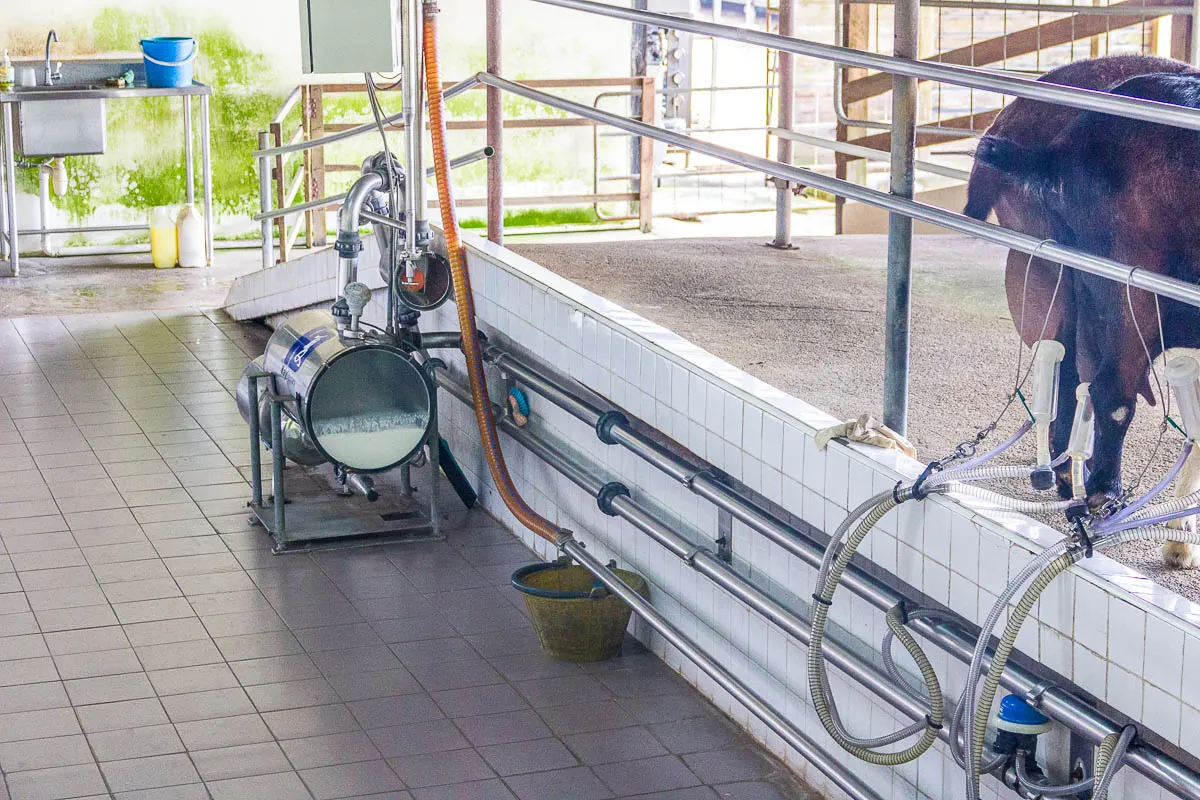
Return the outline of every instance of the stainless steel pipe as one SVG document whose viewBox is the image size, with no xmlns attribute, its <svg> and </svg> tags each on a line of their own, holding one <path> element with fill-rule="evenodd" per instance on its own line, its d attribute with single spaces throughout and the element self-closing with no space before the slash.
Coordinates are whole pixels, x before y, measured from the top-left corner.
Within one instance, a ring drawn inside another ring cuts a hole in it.
<svg viewBox="0 0 1200 800">
<path fill-rule="evenodd" d="M 656 442 L 618 421 L 608 430 L 612 440 L 681 483 L 810 566 L 819 568 L 826 543 L 792 526 L 757 505 L 752 499 L 716 480 Z M 1010 663 L 1002 676 L 1002 686 L 1020 696 L 1038 695 L 1042 712 L 1094 744 L 1124 728 L 1124 721 L 1111 719 L 1067 690 L 1019 665 Z M 599 406 L 516 356 L 493 347 L 489 354 L 491 361 L 514 376 L 523 385 L 594 428 L 611 406 Z M 1160 750 L 1140 742 L 1129 751 L 1127 764 L 1159 785 L 1191 800 L 1200 800 L 1200 774 Z M 909 623 L 912 629 L 961 662 L 969 664 L 976 644 L 975 626 L 960 617 L 955 623 L 916 618 Z M 883 612 L 903 601 L 913 601 L 853 563 L 845 573 L 842 585 Z"/>
<path fill-rule="evenodd" d="M 520 96 L 641 136 L 645 136 L 769 175 L 827 191 L 860 202 L 904 215 L 1058 263 L 1200 307 L 1200 286 L 1101 257 L 1095 256 L 922 203 L 864 187 L 802 168 L 787 165 L 610 113 L 557 97 L 506 79 L 480 73 L 476 76 L 485 84 L 497 86 Z M 583 2 L 587 0 L 562 0 L 562 2 Z M 615 7 L 602 6 L 617 11 L 628 12 Z M 1111 96 L 1092 92 L 1106 98 L 1115 99 Z M 535 0 L 557 3 L 561 0 Z"/>
<path fill-rule="evenodd" d="M 1200 111 L 1152 101 L 1117 96 L 1103 92 L 1056 85 L 971 67 L 899 58 L 784 36 L 750 28 L 742 28 L 667 14 L 636 10 L 589 0 L 533 0 L 541 3 L 634 22 L 732 40 L 842 64 L 921 79 L 933 80 L 960 86 L 1160 123 L 1200 131 Z"/>
</svg>

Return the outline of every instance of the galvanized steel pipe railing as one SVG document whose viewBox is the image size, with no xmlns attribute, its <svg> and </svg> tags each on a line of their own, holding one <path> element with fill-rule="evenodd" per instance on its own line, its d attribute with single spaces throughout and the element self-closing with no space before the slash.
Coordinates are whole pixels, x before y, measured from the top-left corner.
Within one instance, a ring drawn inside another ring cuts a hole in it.
<svg viewBox="0 0 1200 800">
<path fill-rule="evenodd" d="M 1034 237 L 929 205 L 864 187 L 802 168 L 783 164 L 597 109 L 537 90 L 516 82 L 479 72 L 477 78 L 484 84 L 500 87 L 514 94 L 639 135 L 645 136 L 769 175 L 827 191 L 854 200 L 936 225 L 1103 277 L 1195 306 L 1200 306 L 1200 286 L 1053 243 L 1047 243 Z M 1200 112 L 1155 103 L 1151 105 L 1188 112 L 1200 118 Z M 584 2 L 588 0 L 535 0 L 539 2 Z M 1101 93 L 1087 92 L 1104 98 L 1119 99 Z M 1200 129 L 1200 124 L 1187 126 Z"/>
<path fill-rule="evenodd" d="M 563 536 L 555 544 L 578 561 L 625 601 L 671 644 L 844 791 L 856 800 L 881 800 L 880 796 L 862 782 L 854 773 L 794 725 L 782 713 L 717 662 L 712 655 L 679 631 L 649 602 L 629 590 L 640 601 L 635 604 L 618 588 L 626 585 L 571 536 Z M 696 571 L 707 576 L 732 595 L 746 602 L 804 644 L 808 641 L 807 624 L 749 582 L 705 548 L 693 545 L 627 495 L 614 494 L 605 501 L 611 513 L 630 522 Z M 595 498 L 603 497 L 608 483 L 585 468 L 578 460 L 561 454 L 526 427 L 519 427 L 501 408 L 493 406 L 499 417 L 498 425 L 511 438 Z M 831 662 L 871 689 L 884 694 L 903 714 L 921 716 L 916 703 L 892 685 L 887 676 L 833 641 L 825 644 Z M 439 386 L 468 406 L 472 405 L 470 391 L 441 371 L 436 374 Z"/>
<path fill-rule="evenodd" d="M 599 405 L 515 355 L 494 346 L 487 355 L 490 361 L 516 378 L 521 384 L 595 429 L 604 418 L 606 439 L 625 448 L 812 567 L 819 568 L 826 545 L 763 508 L 748 496 L 722 483 L 652 439 L 635 431 L 621 416 L 613 416 L 611 406 Z M 1007 690 L 1024 697 L 1035 697 L 1044 713 L 1094 744 L 1123 729 L 1125 721 L 1113 720 L 1068 691 L 1019 665 L 1009 664 L 1001 680 Z M 1126 764 L 1164 788 L 1192 800 L 1200 800 L 1200 774 L 1160 750 L 1140 742 L 1130 749 Z M 909 627 L 964 664 L 970 664 L 976 643 L 973 624 L 955 614 L 956 622 L 913 617 Z M 864 570 L 851 563 L 841 584 L 883 612 L 911 599 Z"/>
<path fill-rule="evenodd" d="M 920 79 L 933 80 L 971 88 L 1196 130 L 1200 130 L 1200 110 L 1151 101 L 1112 95 L 1104 92 L 1062 86 L 976 68 L 888 56 L 771 33 L 653 12 L 630 9 L 590 0 L 532 0 L 536 2 L 641 23 L 746 43 L 837 63 Z"/>
</svg>

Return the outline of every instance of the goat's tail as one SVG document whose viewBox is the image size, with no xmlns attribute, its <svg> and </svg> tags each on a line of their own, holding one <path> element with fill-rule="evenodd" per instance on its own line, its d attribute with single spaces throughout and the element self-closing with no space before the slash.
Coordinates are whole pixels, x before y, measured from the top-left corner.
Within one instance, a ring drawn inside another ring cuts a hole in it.
<svg viewBox="0 0 1200 800">
<path fill-rule="evenodd" d="M 967 216 L 982 220 L 986 219 L 1007 181 L 1021 181 L 1041 178 L 1050 164 L 1049 151 L 1044 148 L 1025 147 L 1005 138 L 985 134 L 980 140 L 975 153 L 975 167 L 968 183 L 968 200 L 964 212 Z"/>
</svg>

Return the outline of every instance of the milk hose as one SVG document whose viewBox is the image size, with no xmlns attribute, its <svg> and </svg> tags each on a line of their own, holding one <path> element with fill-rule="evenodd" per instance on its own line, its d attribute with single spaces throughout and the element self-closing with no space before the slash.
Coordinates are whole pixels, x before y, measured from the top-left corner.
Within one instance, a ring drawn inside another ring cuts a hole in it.
<svg viewBox="0 0 1200 800">
<path fill-rule="evenodd" d="M 1096 526 L 1097 531 L 1103 531 L 1129 517 L 1135 513 L 1168 487 L 1181 471 L 1191 452 L 1193 444 L 1190 440 L 1184 443 L 1179 456 L 1167 473 L 1147 492 L 1135 501 L 1106 520 L 1099 522 Z"/>
<path fill-rule="evenodd" d="M 1092 798 L 1102 797 L 1098 792 L 1093 792 L 1097 780 L 1103 777 L 1110 778 L 1120 770 L 1128 745 L 1117 753 L 1117 747 L 1124 737 L 1131 741 L 1136 729 L 1132 726 L 1128 726 L 1120 733 L 1110 734 L 1102 739 L 1100 745 L 1096 748 L 1093 764 L 1093 775 L 1077 782 L 1063 785 L 1051 785 L 1030 776 L 1026 770 L 1027 757 L 1024 751 L 1016 753 L 1014 769 L 1019 784 L 1046 798 L 1073 797 L 1090 792 Z"/>
<path fill-rule="evenodd" d="M 1086 551 L 1070 540 L 1064 540 L 1048 550 L 1030 564 L 1042 567 L 1017 604 L 1009 613 L 1009 619 L 986 674 L 980 700 L 974 711 L 972 729 L 972 746 L 968 749 L 967 800 L 979 800 L 979 773 L 975 767 L 980 761 L 992 706 L 1002 674 L 1021 628 L 1043 591 L 1055 578 L 1083 557 Z M 1156 526 L 1105 534 L 1092 540 L 1092 549 L 1103 549 L 1134 541 L 1179 541 L 1200 545 L 1200 534 Z M 989 616 L 990 625 L 983 628 L 968 678 L 968 689 L 964 699 L 968 703 L 973 699 L 972 688 L 981 669 L 983 644 L 989 639 L 1006 599 L 1000 599 Z M 1097 791 L 1107 791 L 1107 781 L 1102 780 L 1097 786 Z M 1114 773 L 1119 765 L 1115 759 L 1108 767 Z M 1009 588 L 1021 585 L 1023 581 L 1019 577 Z M 1028 568 L 1022 572 L 1022 578 L 1029 572 Z"/>
<path fill-rule="evenodd" d="M 477 335 L 475 305 L 463 247 L 460 239 L 450 181 L 449 161 L 446 148 L 446 128 L 443 96 L 438 67 L 437 32 L 436 22 L 438 10 L 435 0 L 425 0 L 423 10 L 423 41 L 425 77 L 435 173 L 442 224 L 450 266 L 465 359 L 476 422 L 491 476 L 499 493 L 508 509 L 521 524 L 548 541 L 557 542 L 564 531 L 533 510 L 518 492 L 507 469 L 491 411 L 492 406 L 487 387 L 481 346 Z"/>
</svg>

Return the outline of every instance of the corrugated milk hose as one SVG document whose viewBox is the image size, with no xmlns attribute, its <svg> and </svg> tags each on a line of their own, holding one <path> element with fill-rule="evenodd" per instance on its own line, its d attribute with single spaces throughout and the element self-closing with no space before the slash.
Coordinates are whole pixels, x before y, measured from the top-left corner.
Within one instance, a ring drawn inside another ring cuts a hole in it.
<svg viewBox="0 0 1200 800">
<path fill-rule="evenodd" d="M 518 492 L 508 471 L 491 414 L 492 405 L 487 388 L 482 349 L 477 336 L 475 305 L 463 247 L 459 235 L 451 186 L 442 91 L 438 68 L 437 33 L 436 21 L 438 10 L 437 3 L 427 0 L 424 4 L 423 42 L 425 75 L 435 174 L 443 229 L 450 266 L 462 341 L 475 416 L 490 474 L 507 507 L 520 523 L 548 541 L 557 542 L 563 531 L 531 508 Z"/>
</svg>

